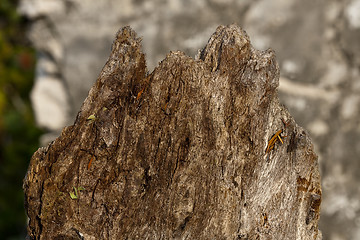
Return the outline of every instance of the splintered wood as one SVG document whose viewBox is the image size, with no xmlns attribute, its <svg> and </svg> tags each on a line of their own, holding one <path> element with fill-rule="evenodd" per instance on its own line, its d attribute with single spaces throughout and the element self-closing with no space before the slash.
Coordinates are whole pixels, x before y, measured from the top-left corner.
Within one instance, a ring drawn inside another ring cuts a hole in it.
<svg viewBox="0 0 360 240">
<path fill-rule="evenodd" d="M 141 41 L 130 27 L 122 28 L 116 35 L 109 58 L 81 108 L 73 125 L 65 128 L 57 139 L 48 146 L 40 149 L 33 155 L 24 181 L 25 205 L 29 220 L 28 229 L 29 239 L 263 239 L 320 240 L 321 236 L 318 226 L 321 197 L 320 177 L 317 157 L 307 133 L 297 125 L 289 113 L 279 102 L 276 90 L 279 84 L 279 69 L 273 50 L 259 51 L 253 48 L 246 32 L 236 25 L 218 27 L 195 60 L 180 52 L 170 52 L 151 74 L 147 72 L 144 54 L 141 50 Z M 289 124 L 285 129 L 279 119 L 286 119 Z"/>
</svg>

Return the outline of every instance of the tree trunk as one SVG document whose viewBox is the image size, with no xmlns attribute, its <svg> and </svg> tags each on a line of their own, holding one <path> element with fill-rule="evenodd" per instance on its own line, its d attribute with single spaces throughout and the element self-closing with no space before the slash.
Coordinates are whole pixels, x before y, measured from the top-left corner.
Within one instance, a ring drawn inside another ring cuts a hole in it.
<svg viewBox="0 0 360 240">
<path fill-rule="evenodd" d="M 322 239 L 318 227 L 321 193 L 319 169 L 316 155 L 307 133 L 299 127 L 278 99 L 279 70 L 273 50 L 259 51 L 252 48 L 248 35 L 236 25 L 218 27 L 203 50 L 195 60 L 179 52 L 171 52 L 150 75 L 146 71 L 145 55 L 141 51 L 141 41 L 128 26 L 118 32 L 112 47 L 112 52 L 97 81 L 90 91 L 73 125 L 65 128 L 57 139 L 45 148 L 41 148 L 33 155 L 24 184 L 26 209 L 29 217 L 28 233 L 30 239 L 276 239 Z"/>
</svg>

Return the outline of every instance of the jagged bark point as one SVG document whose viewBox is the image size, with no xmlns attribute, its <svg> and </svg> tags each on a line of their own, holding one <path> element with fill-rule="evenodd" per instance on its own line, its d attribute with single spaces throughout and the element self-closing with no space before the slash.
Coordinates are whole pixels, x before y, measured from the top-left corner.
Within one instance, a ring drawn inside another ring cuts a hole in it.
<svg viewBox="0 0 360 240">
<path fill-rule="evenodd" d="M 39 149 L 32 157 L 24 184 L 26 209 L 29 217 L 28 235 L 32 239 L 235 239 L 321 239 L 318 223 L 321 198 L 320 178 L 317 157 L 307 133 L 298 125 L 278 100 L 279 68 L 272 50 L 258 51 L 253 48 L 246 33 L 235 25 L 219 27 L 195 60 L 180 52 L 170 52 L 151 74 L 147 74 L 145 57 L 141 50 L 141 41 L 129 27 L 122 28 L 117 34 L 108 60 L 85 101 L 73 125 L 65 128 L 60 136 L 47 147 Z M 272 150 L 265 153 L 271 137 L 282 128 L 282 133 L 274 144 Z"/>
</svg>

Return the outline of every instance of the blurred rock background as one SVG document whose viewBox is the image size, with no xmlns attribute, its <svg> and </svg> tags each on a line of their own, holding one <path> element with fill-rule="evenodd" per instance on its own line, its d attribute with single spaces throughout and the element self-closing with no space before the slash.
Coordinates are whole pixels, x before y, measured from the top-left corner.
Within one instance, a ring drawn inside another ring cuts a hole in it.
<svg viewBox="0 0 360 240">
<path fill-rule="evenodd" d="M 236 23 L 247 31 L 255 48 L 263 50 L 270 47 L 275 50 L 281 70 L 281 75 L 279 92 L 281 102 L 286 105 L 299 124 L 308 130 L 314 142 L 321 166 L 323 189 L 322 213 L 320 223 L 324 238 L 331 240 L 360 239 L 360 75 L 360 0 L 255 0 L 167 0 L 104 0 L 100 1 L 82 0 L 21 0 L 17 9 L 23 18 L 31 22 L 26 34 L 36 49 L 37 57 L 35 84 L 32 89 L 31 98 L 37 123 L 46 133 L 41 136 L 41 143 L 45 144 L 57 137 L 64 126 L 72 124 L 79 108 L 106 61 L 109 54 L 112 41 L 118 29 L 129 24 L 143 39 L 143 48 L 147 56 L 148 68 L 150 72 L 166 55 L 170 50 L 180 50 L 193 57 L 205 44 L 218 25 Z M 29 159 L 21 159 L 27 164 Z"/>
</svg>

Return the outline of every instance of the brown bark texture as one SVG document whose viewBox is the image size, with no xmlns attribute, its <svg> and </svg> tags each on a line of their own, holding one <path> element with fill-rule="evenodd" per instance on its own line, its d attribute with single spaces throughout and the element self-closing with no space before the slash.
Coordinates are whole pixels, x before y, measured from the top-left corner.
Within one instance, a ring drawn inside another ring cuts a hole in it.
<svg viewBox="0 0 360 240">
<path fill-rule="evenodd" d="M 41 148 L 33 155 L 24 181 L 25 205 L 29 219 L 28 230 L 29 239 L 322 239 L 318 224 L 321 199 L 320 177 L 317 157 L 307 133 L 297 125 L 284 106 L 279 103 L 277 92 L 279 81 L 279 68 L 272 50 L 262 51 L 254 50 L 246 33 L 236 25 L 218 27 L 196 59 L 191 58 L 180 52 L 170 52 L 151 74 L 146 71 L 145 56 L 141 49 L 141 39 L 128 27 L 122 28 L 117 34 L 112 47 L 111 55 L 83 104 L 73 125 L 64 128 L 60 136 L 46 147 Z"/>
</svg>

